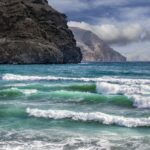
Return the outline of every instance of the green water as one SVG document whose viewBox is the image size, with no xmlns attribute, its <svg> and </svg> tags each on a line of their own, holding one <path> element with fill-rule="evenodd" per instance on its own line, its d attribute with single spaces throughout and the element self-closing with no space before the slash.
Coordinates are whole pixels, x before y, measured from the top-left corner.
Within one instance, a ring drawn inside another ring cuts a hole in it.
<svg viewBox="0 0 150 150">
<path fill-rule="evenodd" d="M 66 65 L 1 65 L 0 68 L 0 150 L 82 150 L 128 150 L 150 150 L 150 63 L 102 63 L 88 64 Z"/>
</svg>

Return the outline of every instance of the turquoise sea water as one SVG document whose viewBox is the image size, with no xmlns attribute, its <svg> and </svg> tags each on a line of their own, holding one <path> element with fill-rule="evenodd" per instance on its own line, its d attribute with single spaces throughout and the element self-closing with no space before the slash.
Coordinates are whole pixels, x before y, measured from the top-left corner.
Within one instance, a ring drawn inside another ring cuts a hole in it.
<svg viewBox="0 0 150 150">
<path fill-rule="evenodd" d="M 0 150 L 128 150 L 150 150 L 150 63 L 104 63 L 67 65 L 1 65 L 0 68 Z"/>
</svg>

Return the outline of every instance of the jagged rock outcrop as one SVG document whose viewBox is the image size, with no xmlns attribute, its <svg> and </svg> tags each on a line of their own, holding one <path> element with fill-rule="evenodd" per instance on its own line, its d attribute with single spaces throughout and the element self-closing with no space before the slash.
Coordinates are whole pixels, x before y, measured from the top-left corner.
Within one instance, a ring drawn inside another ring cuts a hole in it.
<svg viewBox="0 0 150 150">
<path fill-rule="evenodd" d="M 122 62 L 126 61 L 126 58 L 123 56 L 118 52 L 117 52 L 111 48 L 102 40 L 96 35 L 90 31 L 82 29 L 75 27 L 70 27 L 70 28 L 73 32 L 75 36 L 76 41 L 77 39 L 77 44 L 81 49 L 83 56 L 83 60 L 81 61 L 88 62 Z"/>
<path fill-rule="evenodd" d="M 81 61 L 82 57 L 80 50 L 80 48 L 76 47 L 76 42 L 70 29 L 68 29 L 66 17 L 65 15 L 60 13 L 55 10 L 50 6 L 48 4 L 47 0 L 0 0 L 0 64 L 19 64 L 54 63 L 77 63 Z"/>
</svg>

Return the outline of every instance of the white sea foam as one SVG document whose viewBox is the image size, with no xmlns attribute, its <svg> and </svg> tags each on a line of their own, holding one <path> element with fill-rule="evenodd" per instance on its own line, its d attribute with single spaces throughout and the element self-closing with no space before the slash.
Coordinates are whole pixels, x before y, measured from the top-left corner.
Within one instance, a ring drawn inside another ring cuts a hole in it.
<svg viewBox="0 0 150 150">
<path fill-rule="evenodd" d="M 146 85 L 137 84 L 133 85 L 135 84 L 132 85 L 120 84 L 109 83 L 105 82 L 98 82 L 96 83 L 97 91 L 101 93 L 112 94 L 126 94 L 124 93 L 129 94 L 150 94 L 150 86 Z"/>
<path fill-rule="evenodd" d="M 42 118 L 59 119 L 68 119 L 84 121 L 93 121 L 98 122 L 109 125 L 112 124 L 121 125 L 119 126 L 134 127 L 146 126 L 149 127 L 150 125 L 150 117 L 146 118 L 128 118 L 123 116 L 119 116 L 111 115 L 100 112 L 92 112 L 88 113 L 84 112 L 78 112 L 63 110 L 47 110 L 33 109 L 27 108 L 26 111 L 29 115 L 30 116 Z"/>
<path fill-rule="evenodd" d="M 142 108 L 150 108 L 150 95 L 149 97 L 150 91 L 150 86 L 146 85 L 138 84 L 129 85 L 123 84 L 115 84 L 104 82 L 97 82 L 97 91 L 98 93 L 113 94 L 122 94 L 126 96 L 132 100 L 133 100 L 134 104 L 135 107 Z"/>
<path fill-rule="evenodd" d="M 76 150 L 110 150 L 110 142 L 108 140 L 104 139 L 92 139 L 79 137 L 80 138 L 71 138 L 71 137 L 67 140 L 63 140 L 59 142 L 55 142 L 49 141 L 50 142 L 44 141 L 34 140 L 33 142 L 32 139 L 29 143 L 29 141 L 9 141 L 11 140 L 4 142 L 0 142 L 0 150 L 34 150 L 57 150 L 70 149 L 74 149 L 76 146 Z"/>
<path fill-rule="evenodd" d="M 129 95 L 129 99 L 130 97 L 134 102 L 134 106 L 138 108 L 150 108 L 150 96 L 138 95 Z"/>
<path fill-rule="evenodd" d="M 30 80 L 28 81 L 32 80 L 30 81 L 34 80 L 32 81 L 37 80 L 60 80 L 56 77 L 49 76 L 43 77 L 45 76 L 41 77 L 43 76 L 30 76 L 20 75 L 10 74 L 6 74 L 4 75 L 3 75 L 2 79 L 5 80 L 12 81 L 10 80 L 21 81 L 25 81 Z"/>
<path fill-rule="evenodd" d="M 54 138 L 51 138 L 46 141 L 45 139 L 45 135 L 43 139 L 39 140 L 39 138 L 36 140 L 35 138 L 29 140 L 28 136 L 23 138 L 28 140 L 20 140 L 17 136 L 17 139 L 10 140 L 0 141 L 0 150 L 103 150 L 120 149 L 118 150 L 127 149 L 135 149 L 135 147 L 138 147 L 138 150 L 149 150 L 149 141 L 148 137 L 134 137 L 136 136 L 128 137 L 120 137 L 120 135 L 116 136 L 111 136 L 111 135 L 103 137 L 102 135 L 97 137 L 91 136 L 85 136 L 79 135 L 81 136 L 72 137 L 74 136 L 67 137 L 63 137 L 63 139 L 58 138 L 54 136 L 56 140 L 50 140 Z M 19 134 L 16 135 L 20 136 Z M 29 133 L 28 133 L 29 135 L 31 134 Z M 13 136 L 14 138 L 14 133 Z"/>
<path fill-rule="evenodd" d="M 130 98 L 134 102 L 134 106 L 140 108 L 150 108 L 150 88 L 149 83 L 150 85 L 150 80 L 148 79 L 130 79 L 124 78 L 110 77 L 92 78 L 87 78 L 63 77 L 45 76 L 28 76 L 22 75 L 8 74 L 4 74 L 2 77 L 3 80 L 11 81 L 23 81 L 48 80 L 52 81 L 51 80 L 57 81 L 55 80 L 67 80 L 78 81 L 91 82 L 89 81 L 96 82 L 97 84 L 97 91 L 101 93 L 112 94 L 122 94 Z M 26 93 L 28 93 L 27 91 Z"/>
<path fill-rule="evenodd" d="M 48 142 L 38 141 L 24 142 L 23 140 L 22 142 L 18 141 L 8 141 L 6 142 L 0 142 L 1 148 L 0 146 L 0 150 L 32 150 L 30 149 L 35 150 L 49 150 L 47 149 L 52 150 L 62 150 L 64 145 L 65 144 L 57 144 Z"/>
<path fill-rule="evenodd" d="M 125 95 L 132 100 L 133 100 L 134 104 L 135 107 L 142 108 L 150 108 L 150 96 L 147 94 L 150 94 L 150 87 L 146 85 L 136 84 L 138 85 L 122 85 L 106 83 L 97 83 L 97 91 L 100 92 L 108 94 L 121 94 Z"/>
<path fill-rule="evenodd" d="M 98 93 L 112 94 L 117 94 L 118 92 L 118 95 L 121 91 L 120 87 L 118 86 L 120 85 L 114 84 L 112 86 L 112 84 L 105 82 L 98 82 L 97 81 L 96 86 Z"/>
<path fill-rule="evenodd" d="M 47 76 L 28 76 L 24 75 L 8 74 L 4 74 L 2 77 L 3 80 L 12 81 L 10 80 L 14 81 L 12 80 L 19 81 L 26 81 L 30 80 L 28 81 L 43 80 L 68 80 L 79 81 L 83 81 L 87 82 L 92 81 L 107 82 L 116 83 L 118 84 L 119 83 L 132 85 L 130 84 L 146 84 L 150 83 L 150 80 L 146 79 L 128 79 L 124 78 L 110 77 L 105 77 L 89 78 L 83 78 L 67 77 L 63 77 Z"/>
<path fill-rule="evenodd" d="M 6 84 L 5 87 L 24 87 L 32 84 L 22 83 L 16 83 L 14 84 Z"/>
</svg>

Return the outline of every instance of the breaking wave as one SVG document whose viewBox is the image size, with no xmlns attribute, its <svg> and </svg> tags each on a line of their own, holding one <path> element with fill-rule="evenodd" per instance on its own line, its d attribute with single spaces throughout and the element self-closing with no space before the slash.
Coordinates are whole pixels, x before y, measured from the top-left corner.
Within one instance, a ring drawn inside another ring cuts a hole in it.
<svg viewBox="0 0 150 150">
<path fill-rule="evenodd" d="M 89 92 L 94 92 L 95 94 L 96 90 L 96 85 L 93 83 L 94 84 L 90 83 L 85 83 L 83 84 L 79 83 L 63 84 L 64 85 L 60 84 L 42 84 L 38 83 L 36 84 L 30 83 L 32 84 L 27 83 L 29 84 L 25 83 L 27 84 L 23 83 L 17 83 L 13 84 L 6 84 L 5 87 L 13 87 L 17 88 L 20 87 L 18 88 L 32 89 L 36 89 L 42 91 L 52 91 L 64 89 L 64 90 L 73 91 Z"/>
<path fill-rule="evenodd" d="M 14 88 L 10 88 L 8 89 L 0 90 L 0 98 L 9 98 L 10 97 L 11 98 L 20 96 L 27 95 L 36 94 L 38 91 L 35 89 L 22 89 Z"/>
<path fill-rule="evenodd" d="M 47 76 L 29 76 L 23 75 L 9 74 L 5 74 L 2 76 L 2 80 L 13 81 L 28 81 L 49 80 L 53 80 L 55 81 L 60 80 L 64 80 L 81 81 L 88 82 L 93 81 L 98 82 L 96 81 L 102 82 L 119 83 L 124 84 L 122 83 L 127 84 L 140 84 L 138 83 L 143 84 L 149 84 L 150 82 L 150 80 L 146 79 L 129 79 L 113 77 L 108 77 L 92 78 L 83 78 L 67 77 L 63 77 Z"/>
<path fill-rule="evenodd" d="M 103 124 L 109 125 L 113 125 L 113 124 L 121 126 L 130 127 L 149 127 L 150 125 L 150 117 L 146 118 L 128 118 L 123 116 L 119 116 L 111 115 L 100 112 L 93 112 L 89 113 L 83 112 L 78 112 L 63 110 L 47 110 L 33 109 L 27 108 L 26 111 L 29 115 L 30 116 L 42 118 L 58 119 L 71 119 L 76 121 L 93 122 L 99 122 Z"/>
<path fill-rule="evenodd" d="M 121 84 L 121 85 L 109 83 L 103 82 L 97 82 L 97 91 L 98 93 L 113 94 L 119 94 L 127 96 L 127 97 L 133 101 L 135 107 L 142 108 L 150 108 L 150 86 L 146 85 L 138 84 L 133 85 L 129 85 Z"/>
<path fill-rule="evenodd" d="M 104 93 L 109 95 L 114 94 L 119 95 L 123 95 L 127 97 L 131 100 L 133 101 L 133 106 L 139 108 L 150 108 L 150 88 L 149 83 L 150 85 L 150 80 L 148 79 L 131 79 L 123 78 L 111 77 L 91 78 L 84 78 L 64 77 L 44 76 L 29 76 L 21 75 L 9 74 L 5 74 L 2 76 L 2 80 L 13 81 L 31 81 L 48 80 L 52 81 L 63 80 L 67 81 L 69 80 L 73 81 L 92 82 L 96 82 L 96 86 L 94 85 L 73 85 L 64 87 L 56 86 L 52 88 L 55 90 L 62 90 L 60 89 L 71 91 L 80 91 L 93 92 Z M 25 94 L 30 94 L 30 92 L 35 93 L 36 91 L 24 91 Z M 41 88 L 45 89 L 47 87 L 40 87 L 40 86 L 37 88 Z"/>
<path fill-rule="evenodd" d="M 71 102 L 88 104 L 89 103 L 107 103 L 124 107 L 133 107 L 133 104 L 131 100 L 126 97 L 122 95 L 117 95 L 109 96 L 101 95 L 96 93 L 84 92 L 72 91 L 61 90 L 57 91 L 49 92 L 48 95 L 51 100 L 55 100 L 60 99 L 62 103 L 62 98 L 63 100 L 63 102 Z"/>
<path fill-rule="evenodd" d="M 78 91 L 59 90 L 53 91 L 49 91 L 43 92 L 36 89 L 24 89 L 12 88 L 1 90 L 0 91 L 0 96 L 1 100 L 0 101 L 3 100 L 11 99 L 12 100 L 16 98 L 22 98 L 23 96 L 27 96 L 29 100 L 33 100 L 37 101 L 42 99 L 44 98 L 47 100 L 64 103 L 78 103 L 83 104 L 81 103 L 88 104 L 103 103 L 107 103 L 124 107 L 133 107 L 133 104 L 131 100 L 124 96 L 120 95 L 107 96 L 98 94 L 97 93 L 83 92 L 82 90 L 87 90 L 87 88 L 82 87 L 81 90 L 82 92 Z M 75 88 L 79 88 L 77 85 Z"/>
</svg>

